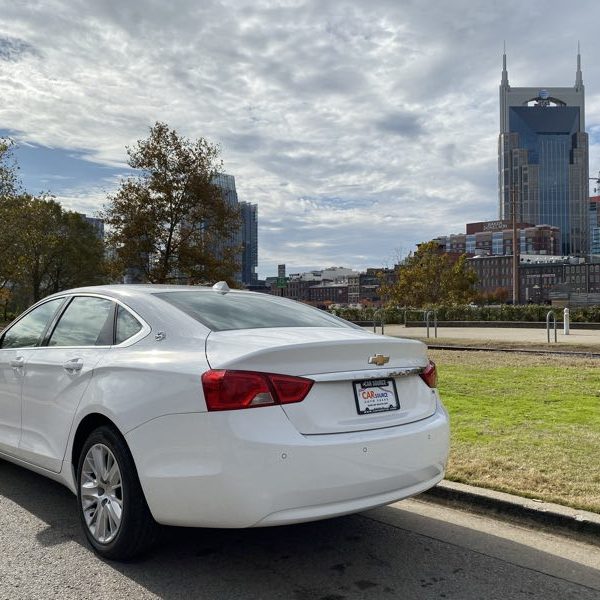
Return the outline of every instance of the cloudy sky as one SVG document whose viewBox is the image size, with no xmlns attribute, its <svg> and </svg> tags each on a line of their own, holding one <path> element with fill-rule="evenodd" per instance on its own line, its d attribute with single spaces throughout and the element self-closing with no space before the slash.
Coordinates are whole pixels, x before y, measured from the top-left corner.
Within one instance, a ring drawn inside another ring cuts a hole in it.
<svg viewBox="0 0 600 600">
<path fill-rule="evenodd" d="M 26 187 L 33 193 L 48 189 L 67 207 L 94 215 L 126 171 L 125 147 L 146 136 L 151 125 L 160 119 L 190 138 L 204 137 L 220 145 L 226 171 L 235 175 L 239 198 L 259 205 L 259 275 L 273 275 L 279 262 L 288 264 L 288 272 L 337 265 L 360 267 L 390 265 L 420 242 L 441 234 L 463 231 L 465 222 L 497 218 L 497 172 L 498 98 L 503 40 L 507 45 L 509 81 L 514 86 L 566 86 L 574 84 L 577 42 L 581 42 L 592 175 L 600 169 L 600 66 L 599 5 L 595 0 L 561 1 L 383 0 L 97 0 L 0 0 L 0 135 L 9 135 L 20 145 L 17 155 Z"/>
</svg>

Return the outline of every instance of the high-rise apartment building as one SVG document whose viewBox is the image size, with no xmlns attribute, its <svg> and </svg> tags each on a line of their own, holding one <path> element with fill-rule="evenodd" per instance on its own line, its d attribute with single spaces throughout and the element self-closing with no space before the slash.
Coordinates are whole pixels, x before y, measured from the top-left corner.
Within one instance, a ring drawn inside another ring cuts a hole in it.
<svg viewBox="0 0 600 600">
<path fill-rule="evenodd" d="M 222 173 L 216 176 L 213 182 L 222 190 L 224 198 L 229 205 L 240 210 L 241 222 L 240 226 L 236 231 L 232 231 L 230 236 L 225 245 L 229 247 L 236 246 L 240 248 L 237 260 L 240 268 L 235 277 L 237 281 L 246 284 L 253 284 L 257 279 L 256 271 L 258 264 L 258 248 L 257 215 L 258 209 L 257 205 L 246 202 L 239 202 L 235 182 L 234 176 Z"/>
<path fill-rule="evenodd" d="M 499 161 L 499 218 L 511 220 L 514 206 L 517 221 L 542 225 L 551 225 L 560 228 L 563 255 L 587 255 L 590 249 L 588 217 L 588 137 L 585 130 L 584 88 L 581 67 L 581 58 L 578 50 L 575 85 L 571 87 L 513 87 L 509 85 L 505 52 L 500 89 L 500 132 L 498 149 Z"/>
<path fill-rule="evenodd" d="M 100 240 L 104 240 L 105 236 L 104 220 L 100 218 L 94 217 L 89 217 L 83 213 L 78 213 L 93 227 L 97 236 Z"/>
<path fill-rule="evenodd" d="M 245 284 L 250 285 L 255 283 L 258 277 L 256 271 L 258 264 L 258 205 L 243 201 L 239 203 L 241 215 L 241 238 L 242 246 L 241 269 L 241 281 Z"/>
</svg>

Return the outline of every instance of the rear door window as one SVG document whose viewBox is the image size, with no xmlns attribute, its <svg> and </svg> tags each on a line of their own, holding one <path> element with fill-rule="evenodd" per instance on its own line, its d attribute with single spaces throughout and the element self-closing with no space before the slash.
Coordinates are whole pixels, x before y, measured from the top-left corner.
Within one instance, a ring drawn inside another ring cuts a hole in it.
<svg viewBox="0 0 600 600">
<path fill-rule="evenodd" d="M 83 296 L 74 297 L 64 312 L 57 324 L 48 342 L 48 346 L 105 346 L 112 345 L 114 320 L 114 312 L 115 304 L 111 301 L 103 298 Z"/>
</svg>

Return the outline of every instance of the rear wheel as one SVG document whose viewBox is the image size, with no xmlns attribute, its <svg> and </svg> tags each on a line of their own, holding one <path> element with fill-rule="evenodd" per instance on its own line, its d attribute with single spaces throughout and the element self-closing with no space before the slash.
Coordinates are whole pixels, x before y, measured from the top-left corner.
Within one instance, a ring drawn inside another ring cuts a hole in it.
<svg viewBox="0 0 600 600">
<path fill-rule="evenodd" d="M 89 436 L 83 446 L 79 457 L 77 473 L 79 513 L 84 532 L 89 542 L 97 553 L 104 558 L 116 560 L 125 560 L 133 558 L 148 550 L 155 538 L 156 526 L 148 507 L 142 490 L 132 456 L 122 436 L 111 427 L 103 426 L 93 431 Z"/>
</svg>

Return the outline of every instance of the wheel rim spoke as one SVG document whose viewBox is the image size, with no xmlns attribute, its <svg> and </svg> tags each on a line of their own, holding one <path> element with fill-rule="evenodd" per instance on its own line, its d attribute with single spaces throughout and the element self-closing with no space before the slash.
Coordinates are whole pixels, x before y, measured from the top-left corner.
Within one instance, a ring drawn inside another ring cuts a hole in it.
<svg viewBox="0 0 600 600">
<path fill-rule="evenodd" d="M 92 464 L 97 477 L 104 479 L 106 471 L 105 462 L 105 451 L 106 447 L 98 444 L 93 446 L 91 450 L 92 454 L 91 459 Z"/>
<path fill-rule="evenodd" d="M 109 528 L 111 531 L 116 531 L 120 522 L 120 516 L 117 515 L 112 502 L 108 502 L 105 507 L 105 511 Z"/>
<path fill-rule="evenodd" d="M 118 482 L 120 485 L 120 473 L 118 465 L 114 460 L 111 466 L 108 471 L 106 479 L 108 483 L 109 483 L 114 487 Z"/>
<path fill-rule="evenodd" d="M 113 453 L 106 445 L 98 443 L 89 449 L 84 459 L 80 479 L 80 493 L 84 519 L 89 531 L 96 541 L 103 544 L 110 543 L 116 536 L 120 528 L 123 513 L 122 494 L 122 484 L 120 468 Z"/>
</svg>

